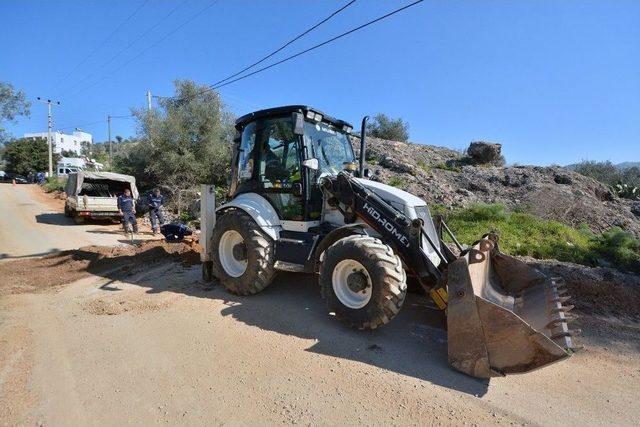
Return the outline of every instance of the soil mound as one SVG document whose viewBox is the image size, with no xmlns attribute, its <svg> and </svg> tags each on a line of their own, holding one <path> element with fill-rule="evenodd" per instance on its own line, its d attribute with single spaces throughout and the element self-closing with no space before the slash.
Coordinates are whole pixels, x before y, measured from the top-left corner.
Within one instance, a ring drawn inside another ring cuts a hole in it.
<svg viewBox="0 0 640 427">
<path fill-rule="evenodd" d="M 199 253 L 199 247 L 196 242 L 180 243 L 167 243 L 163 241 L 151 241 L 133 246 L 105 247 L 101 246 L 89 246 L 48 255 L 41 258 L 33 258 L 0 263 L 0 295 L 21 293 L 46 291 L 75 281 L 92 274 L 98 274 L 119 269 L 130 270 L 169 260 L 180 262 L 186 265 L 193 265 L 200 262 Z"/>
</svg>

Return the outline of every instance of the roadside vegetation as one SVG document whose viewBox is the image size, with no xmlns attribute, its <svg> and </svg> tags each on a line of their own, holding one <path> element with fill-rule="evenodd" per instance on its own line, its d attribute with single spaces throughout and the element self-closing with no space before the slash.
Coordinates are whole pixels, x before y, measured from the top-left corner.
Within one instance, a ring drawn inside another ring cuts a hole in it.
<svg viewBox="0 0 640 427">
<path fill-rule="evenodd" d="M 66 178 L 48 177 L 42 185 L 43 190 L 47 193 L 56 192 L 64 192 L 67 180 Z"/>
<path fill-rule="evenodd" d="M 477 204 L 466 208 L 446 212 L 442 206 L 435 207 L 434 212 L 445 215 L 445 220 L 461 243 L 470 245 L 488 231 L 498 233 L 501 250 L 512 255 L 530 256 L 539 259 L 554 259 L 591 266 L 609 266 L 622 270 L 640 272 L 640 241 L 630 233 L 614 227 L 601 235 L 596 235 L 585 226 L 578 229 L 573 228 L 556 221 L 545 220 L 524 212 L 509 211 L 501 204 Z"/>
</svg>

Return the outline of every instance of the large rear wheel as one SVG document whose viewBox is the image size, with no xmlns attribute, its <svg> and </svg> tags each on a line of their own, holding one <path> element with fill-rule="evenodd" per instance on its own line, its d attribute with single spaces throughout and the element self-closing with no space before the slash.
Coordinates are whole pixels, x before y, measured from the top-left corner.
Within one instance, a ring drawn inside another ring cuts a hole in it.
<svg viewBox="0 0 640 427">
<path fill-rule="evenodd" d="M 406 295 L 406 275 L 399 258 L 388 245 L 373 237 L 358 235 L 340 239 L 325 251 L 320 271 L 320 281 L 323 295 L 327 302 L 329 312 L 334 313 L 339 320 L 348 326 L 360 329 L 374 329 L 388 322 L 398 314 Z"/>
<path fill-rule="evenodd" d="M 274 246 L 272 240 L 266 235 L 249 215 L 240 210 L 234 209 L 223 214 L 217 222 L 212 237 L 213 255 L 213 273 L 231 293 L 242 295 L 249 295 L 258 293 L 268 286 L 271 282 L 275 273 L 274 267 Z"/>
</svg>

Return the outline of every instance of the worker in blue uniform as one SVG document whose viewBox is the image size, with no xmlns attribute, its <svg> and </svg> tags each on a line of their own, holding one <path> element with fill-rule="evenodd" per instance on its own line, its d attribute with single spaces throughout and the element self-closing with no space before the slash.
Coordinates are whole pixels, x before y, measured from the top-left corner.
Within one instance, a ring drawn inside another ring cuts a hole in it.
<svg viewBox="0 0 640 427">
<path fill-rule="evenodd" d="M 135 199 L 132 197 L 130 189 L 125 189 L 123 194 L 118 197 L 117 203 L 119 212 L 122 216 L 123 226 L 124 224 L 126 229 L 126 223 L 129 222 L 132 224 L 134 233 L 137 233 L 138 231 L 137 221 L 135 216 L 136 212 L 135 205 Z"/>
<path fill-rule="evenodd" d="M 162 209 L 164 202 L 164 197 L 161 193 L 160 188 L 156 188 L 151 192 L 147 195 L 147 201 L 149 209 L 149 213 L 153 234 L 157 234 L 159 230 L 159 226 L 163 226 L 165 222 L 163 214 Z"/>
</svg>

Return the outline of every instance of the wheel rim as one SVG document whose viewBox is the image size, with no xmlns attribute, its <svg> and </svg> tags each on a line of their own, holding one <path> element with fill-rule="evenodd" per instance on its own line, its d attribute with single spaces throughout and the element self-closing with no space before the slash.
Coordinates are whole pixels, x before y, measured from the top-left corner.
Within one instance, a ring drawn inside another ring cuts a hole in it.
<svg viewBox="0 0 640 427">
<path fill-rule="evenodd" d="M 233 248 L 237 245 L 243 244 L 244 240 L 241 234 L 234 230 L 227 230 L 221 237 L 218 250 L 220 263 L 227 274 L 232 277 L 239 277 L 243 275 L 247 268 L 248 263 L 247 259 L 240 260 L 235 258 Z"/>
<path fill-rule="evenodd" d="M 359 309 L 367 305 L 371 298 L 372 294 L 372 283 L 368 272 L 364 266 L 356 260 L 350 259 L 346 259 L 341 261 L 334 267 L 332 275 L 332 285 L 335 295 L 342 304 L 351 309 Z M 359 273 L 363 275 L 366 280 L 366 288 L 360 291 L 355 292 L 349 284 L 349 277 L 354 273 Z"/>
</svg>

